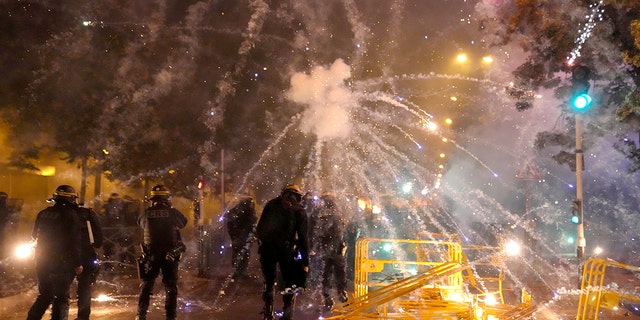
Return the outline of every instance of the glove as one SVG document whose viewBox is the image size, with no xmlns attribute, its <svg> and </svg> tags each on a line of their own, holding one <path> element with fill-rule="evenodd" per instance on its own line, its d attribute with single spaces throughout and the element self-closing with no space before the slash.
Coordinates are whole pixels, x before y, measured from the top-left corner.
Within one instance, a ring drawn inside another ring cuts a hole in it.
<svg viewBox="0 0 640 320">
<path fill-rule="evenodd" d="M 181 259 L 182 253 L 180 252 L 176 252 L 175 249 L 166 254 L 165 259 L 171 262 L 179 261 Z"/>
<path fill-rule="evenodd" d="M 175 248 L 170 251 L 166 254 L 165 259 L 172 262 L 178 261 L 181 259 L 182 253 L 186 251 L 186 247 L 184 243 L 182 242 L 178 242 Z"/>
</svg>

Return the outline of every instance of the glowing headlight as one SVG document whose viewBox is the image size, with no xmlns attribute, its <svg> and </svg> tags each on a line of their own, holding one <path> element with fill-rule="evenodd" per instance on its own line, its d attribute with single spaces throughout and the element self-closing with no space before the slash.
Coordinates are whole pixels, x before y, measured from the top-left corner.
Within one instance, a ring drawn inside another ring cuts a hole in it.
<svg viewBox="0 0 640 320">
<path fill-rule="evenodd" d="M 602 248 L 598 246 L 598 247 L 595 248 L 593 252 L 594 252 L 594 255 L 598 255 L 602 253 L 603 251 L 603 249 Z"/>
<path fill-rule="evenodd" d="M 516 242 L 512 240 L 505 244 L 504 251 L 507 255 L 516 256 L 514 255 L 519 255 L 520 251 L 520 245 Z"/>
<path fill-rule="evenodd" d="M 32 257 L 34 252 L 35 242 L 29 242 L 29 243 L 18 245 L 14 251 L 14 256 L 18 258 L 19 259 L 25 259 L 30 258 Z"/>
<path fill-rule="evenodd" d="M 114 301 L 117 299 L 111 297 L 106 294 L 99 294 L 94 300 L 99 302 Z"/>
<path fill-rule="evenodd" d="M 485 299 L 485 304 L 491 306 L 495 305 L 497 304 L 497 300 L 495 296 L 490 294 L 491 295 L 487 295 Z"/>
</svg>

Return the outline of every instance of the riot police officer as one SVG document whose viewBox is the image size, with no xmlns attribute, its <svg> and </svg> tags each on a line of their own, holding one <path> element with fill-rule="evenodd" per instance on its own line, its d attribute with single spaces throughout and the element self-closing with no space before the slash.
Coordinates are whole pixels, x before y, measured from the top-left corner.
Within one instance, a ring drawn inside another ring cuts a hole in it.
<svg viewBox="0 0 640 320">
<path fill-rule="evenodd" d="M 232 242 L 232 275 L 233 279 L 247 276 L 248 266 L 252 239 L 251 235 L 257 219 L 255 208 L 255 204 L 252 197 L 248 195 L 243 195 L 240 199 L 237 205 L 227 212 L 226 219 L 227 228 Z"/>
<path fill-rule="evenodd" d="M 81 223 L 76 212 L 77 206 L 76 202 L 77 196 L 75 189 L 68 185 L 61 185 L 56 190 L 52 199 L 55 204 L 39 212 L 36 218 L 32 232 L 32 236 L 37 242 L 35 249 L 36 269 L 36 274 L 38 282 L 38 296 L 28 312 L 27 320 L 41 319 L 49 305 L 53 304 L 51 319 L 67 319 L 69 308 L 69 296 L 70 286 L 75 276 L 83 271 L 81 249 Z"/>
<path fill-rule="evenodd" d="M 7 236 L 9 235 L 8 228 L 11 223 L 13 212 L 12 208 L 8 204 L 8 200 L 9 198 L 7 192 L 0 192 L 0 259 L 5 257 L 6 244 L 5 244 L 9 237 Z"/>
<path fill-rule="evenodd" d="M 90 315 L 92 288 L 96 280 L 100 266 L 98 256 L 95 249 L 101 248 L 104 240 L 102 231 L 97 214 L 90 208 L 78 206 L 77 213 L 82 225 L 82 256 L 83 272 L 76 277 L 78 282 L 77 287 L 78 320 L 88 320 Z"/>
<path fill-rule="evenodd" d="M 170 200 L 171 195 L 169 189 L 163 185 L 155 185 L 150 192 L 150 198 L 151 204 L 138 219 L 138 224 L 143 230 L 144 237 L 143 246 L 143 260 L 141 264 L 143 267 L 140 274 L 142 280 L 138 304 L 137 319 L 146 319 L 149 303 L 155 280 L 161 271 L 162 275 L 162 281 L 165 287 L 165 305 L 166 319 L 176 319 L 177 313 L 177 294 L 178 268 L 180 257 L 186 248 L 181 239 L 180 230 L 186 226 L 187 218 L 178 210 L 172 207 Z"/>
<path fill-rule="evenodd" d="M 273 310 L 274 297 L 273 292 L 277 273 L 275 268 L 279 265 L 285 288 L 291 289 L 283 291 L 284 312 L 282 318 L 288 320 L 293 319 L 293 311 L 295 298 L 294 285 L 298 287 L 304 287 L 309 267 L 309 262 L 307 236 L 307 216 L 301 203 L 303 193 L 297 185 L 289 185 L 284 188 L 279 196 L 269 201 L 264 208 L 256 229 L 256 236 L 259 242 L 260 261 L 264 280 L 264 290 L 263 295 L 264 307 L 263 312 L 265 320 L 274 320 Z"/>
<path fill-rule="evenodd" d="M 315 252 L 314 258 L 319 260 L 316 264 L 320 266 L 321 270 L 322 291 L 326 310 L 330 310 L 334 304 L 331 292 L 334 287 L 337 291 L 338 297 L 341 302 L 347 301 L 346 259 L 345 255 L 346 251 L 346 243 L 344 240 L 345 222 L 336 203 L 336 197 L 334 193 L 330 192 L 324 192 L 321 197 L 317 212 L 313 215 L 310 224 L 312 239 L 312 251 Z"/>
<path fill-rule="evenodd" d="M 96 281 L 100 265 L 96 249 L 101 247 L 103 243 L 103 235 L 98 216 L 91 208 L 87 208 L 74 204 L 81 226 L 81 257 L 83 269 L 81 273 L 76 276 L 77 282 L 77 303 L 78 307 L 76 320 L 88 320 L 90 315 L 91 309 L 92 288 Z M 59 306 L 55 303 L 52 308 L 52 313 L 56 313 Z"/>
</svg>

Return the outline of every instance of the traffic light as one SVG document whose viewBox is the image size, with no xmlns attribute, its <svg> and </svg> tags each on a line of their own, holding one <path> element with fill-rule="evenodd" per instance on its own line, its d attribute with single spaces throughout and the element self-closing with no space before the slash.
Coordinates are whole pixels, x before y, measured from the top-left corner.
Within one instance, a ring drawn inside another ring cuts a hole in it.
<svg viewBox="0 0 640 320">
<path fill-rule="evenodd" d="M 582 204 L 580 200 L 574 200 L 572 204 L 572 211 L 571 222 L 575 224 L 580 224 L 581 222 L 582 216 L 581 214 Z"/>
<path fill-rule="evenodd" d="M 586 110 L 589 106 L 592 100 L 592 98 L 587 94 L 580 94 L 572 98 L 572 106 L 574 110 L 578 111 L 582 111 Z"/>
<path fill-rule="evenodd" d="M 591 72 L 589 68 L 584 66 L 579 65 L 575 67 L 572 71 L 572 79 L 571 77 L 572 88 L 571 107 L 573 111 L 578 112 L 582 112 L 586 111 L 589 107 L 592 101 L 592 99 L 588 92 L 590 88 L 590 84 L 589 81 Z"/>
</svg>

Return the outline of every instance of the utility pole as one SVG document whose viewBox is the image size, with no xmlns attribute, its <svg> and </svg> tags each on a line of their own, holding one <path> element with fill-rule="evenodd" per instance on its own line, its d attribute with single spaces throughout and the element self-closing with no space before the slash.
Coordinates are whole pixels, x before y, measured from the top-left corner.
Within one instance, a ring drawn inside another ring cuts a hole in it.
<svg viewBox="0 0 640 320">
<path fill-rule="evenodd" d="M 582 146 L 582 125 L 583 127 L 582 114 L 590 109 L 592 99 L 588 93 L 590 86 L 589 80 L 591 72 L 589 68 L 581 65 L 578 65 L 573 68 L 571 77 L 573 95 L 571 101 L 571 106 L 575 116 L 575 136 L 576 141 L 575 145 L 576 163 L 575 167 L 576 171 L 576 201 L 578 208 L 579 221 L 577 224 L 577 259 L 581 262 L 585 260 L 585 253 L 586 241 L 584 233 L 584 210 L 582 173 L 584 169 L 584 161 Z"/>
<path fill-rule="evenodd" d="M 575 126 L 576 144 L 575 148 L 576 160 L 576 200 L 579 206 L 578 210 L 579 210 L 580 221 L 577 225 L 577 255 L 578 261 L 585 261 L 585 254 L 586 240 L 584 234 L 584 216 L 583 193 L 582 173 L 583 169 L 582 131 L 582 116 L 579 114 L 575 114 Z"/>
</svg>

